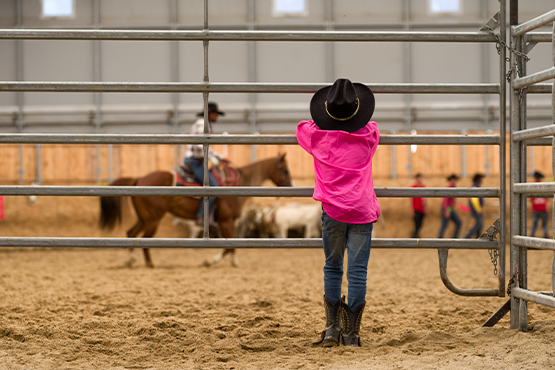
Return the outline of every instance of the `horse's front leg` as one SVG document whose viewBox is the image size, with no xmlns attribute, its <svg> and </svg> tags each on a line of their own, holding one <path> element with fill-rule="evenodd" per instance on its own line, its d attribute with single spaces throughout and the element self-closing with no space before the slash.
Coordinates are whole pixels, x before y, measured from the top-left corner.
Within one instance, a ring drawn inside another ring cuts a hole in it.
<svg viewBox="0 0 555 370">
<path fill-rule="evenodd" d="M 125 264 L 126 267 L 130 268 L 135 264 L 138 259 L 137 255 L 133 247 L 129 249 L 130 254 L 130 258 L 129 259 Z"/>
<path fill-rule="evenodd" d="M 231 218 L 223 222 L 219 222 L 220 232 L 223 238 L 233 238 L 235 231 L 235 225 L 234 220 Z M 231 254 L 232 267 L 238 267 L 238 260 L 236 252 L 236 249 L 226 248 L 222 254 L 222 259 L 226 254 Z"/>
<path fill-rule="evenodd" d="M 143 248 L 143 250 L 145 261 L 146 267 L 150 268 L 154 268 L 154 266 L 150 256 L 150 253 L 148 248 Z"/>
<path fill-rule="evenodd" d="M 238 267 L 238 260 L 235 249 L 227 248 L 220 252 L 213 258 L 211 262 L 207 261 L 204 262 L 204 266 L 209 267 L 214 265 L 220 262 L 226 255 L 231 254 L 232 266 Z M 223 221 L 219 221 L 218 224 L 220 229 L 220 233 L 223 238 L 233 238 L 235 229 L 234 220 L 232 219 Z"/>
</svg>

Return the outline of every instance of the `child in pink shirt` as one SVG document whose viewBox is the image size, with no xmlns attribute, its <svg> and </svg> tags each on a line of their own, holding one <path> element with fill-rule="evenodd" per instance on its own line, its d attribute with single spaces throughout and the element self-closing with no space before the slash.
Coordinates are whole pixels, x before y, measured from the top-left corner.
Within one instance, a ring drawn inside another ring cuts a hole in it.
<svg viewBox="0 0 555 370">
<path fill-rule="evenodd" d="M 333 85 L 323 88 L 316 92 L 310 103 L 312 121 L 301 121 L 297 127 L 296 135 L 299 143 L 314 158 L 315 182 L 314 199 L 322 202 L 322 235 L 325 255 L 324 278 L 326 325 L 317 344 L 323 343 L 324 348 L 336 346 L 342 342 L 348 346 L 360 346 L 360 321 L 364 310 L 367 285 L 367 269 L 371 245 L 371 235 L 373 224 L 380 216 L 380 208 L 373 188 L 372 171 L 372 158 L 379 144 L 379 133 L 377 124 L 370 120 L 374 110 L 375 102 L 373 94 L 367 86 L 344 79 L 337 79 Z M 348 253 L 347 277 L 348 281 L 348 305 L 341 296 L 341 288 L 343 273 L 343 264 L 345 249 Z"/>
</svg>

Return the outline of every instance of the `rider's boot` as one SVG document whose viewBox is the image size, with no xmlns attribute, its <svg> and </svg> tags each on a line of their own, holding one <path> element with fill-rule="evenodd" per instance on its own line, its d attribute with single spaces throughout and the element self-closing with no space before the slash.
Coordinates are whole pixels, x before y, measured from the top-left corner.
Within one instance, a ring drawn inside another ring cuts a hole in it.
<svg viewBox="0 0 555 370">
<path fill-rule="evenodd" d="M 319 344 L 323 343 L 323 347 L 334 347 L 340 345 L 341 330 L 341 326 L 340 322 L 341 318 L 341 310 L 342 301 L 340 300 L 334 304 L 329 301 L 325 295 L 324 298 L 324 305 L 325 309 L 326 321 L 325 327 L 321 334 L 321 339 L 313 344 Z"/>
<path fill-rule="evenodd" d="M 342 320 L 343 326 L 342 341 L 345 346 L 353 346 L 360 347 L 361 345 L 360 334 L 359 336 L 360 331 L 361 321 L 366 302 L 362 303 L 357 309 L 353 311 L 344 301 L 344 297 L 343 296 L 342 309 Z"/>
</svg>

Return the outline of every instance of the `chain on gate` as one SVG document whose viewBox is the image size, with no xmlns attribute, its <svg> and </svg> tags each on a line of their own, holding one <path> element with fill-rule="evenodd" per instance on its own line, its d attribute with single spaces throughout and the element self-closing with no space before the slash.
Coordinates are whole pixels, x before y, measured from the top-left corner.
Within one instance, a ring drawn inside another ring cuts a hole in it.
<svg viewBox="0 0 555 370">
<path fill-rule="evenodd" d="M 498 218 L 478 239 L 486 239 L 491 241 L 495 240 L 497 235 L 500 231 L 500 219 Z M 499 256 L 498 249 L 487 249 L 490 256 L 491 261 L 494 267 L 494 275 L 498 275 L 498 258 Z"/>
<path fill-rule="evenodd" d="M 487 24 L 483 26 L 489 33 L 493 35 L 496 40 L 496 48 L 498 55 L 501 55 L 501 47 L 503 47 L 509 51 L 509 53 L 512 53 L 517 56 L 524 58 L 526 62 L 530 62 L 530 57 L 526 54 L 519 51 L 509 45 L 507 45 L 505 41 L 501 39 L 499 35 L 495 33 L 493 29 Z M 512 74 L 515 73 L 517 78 L 521 77 L 521 73 L 516 64 L 510 68 L 506 75 L 507 82 L 511 82 L 512 78 Z M 505 56 L 505 61 L 510 63 L 510 58 Z"/>
</svg>

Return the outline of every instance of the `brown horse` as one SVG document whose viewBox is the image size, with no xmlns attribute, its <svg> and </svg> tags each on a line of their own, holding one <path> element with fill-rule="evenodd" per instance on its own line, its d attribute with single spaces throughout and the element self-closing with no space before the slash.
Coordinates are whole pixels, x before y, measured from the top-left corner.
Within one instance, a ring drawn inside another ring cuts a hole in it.
<svg viewBox="0 0 555 370">
<path fill-rule="evenodd" d="M 153 237 L 156 232 L 162 218 L 167 211 L 180 218 L 197 220 L 197 213 L 202 199 L 180 196 L 133 196 L 132 200 L 138 219 L 135 225 L 127 231 L 127 237 L 136 237 L 142 232 L 144 238 Z M 259 186 L 268 179 L 278 186 L 292 186 L 292 181 L 284 153 L 274 158 L 262 160 L 240 168 L 239 186 Z M 242 208 L 247 198 L 243 197 L 218 197 L 216 203 L 218 209 L 216 219 L 222 238 L 233 238 L 235 231 L 235 220 L 240 216 Z M 105 229 L 113 229 L 115 225 L 121 222 L 122 216 L 122 196 L 102 196 L 100 200 L 101 205 L 100 226 Z M 174 180 L 172 172 L 162 171 L 157 171 L 140 178 L 123 177 L 113 181 L 109 186 L 171 186 Z M 234 265 L 236 264 L 235 249 L 225 249 L 212 263 L 218 262 L 225 255 L 231 253 L 233 258 Z M 147 267 L 154 267 L 148 249 L 144 247 L 143 251 Z M 132 265 L 136 258 L 131 249 L 132 257 L 127 265 Z"/>
</svg>

